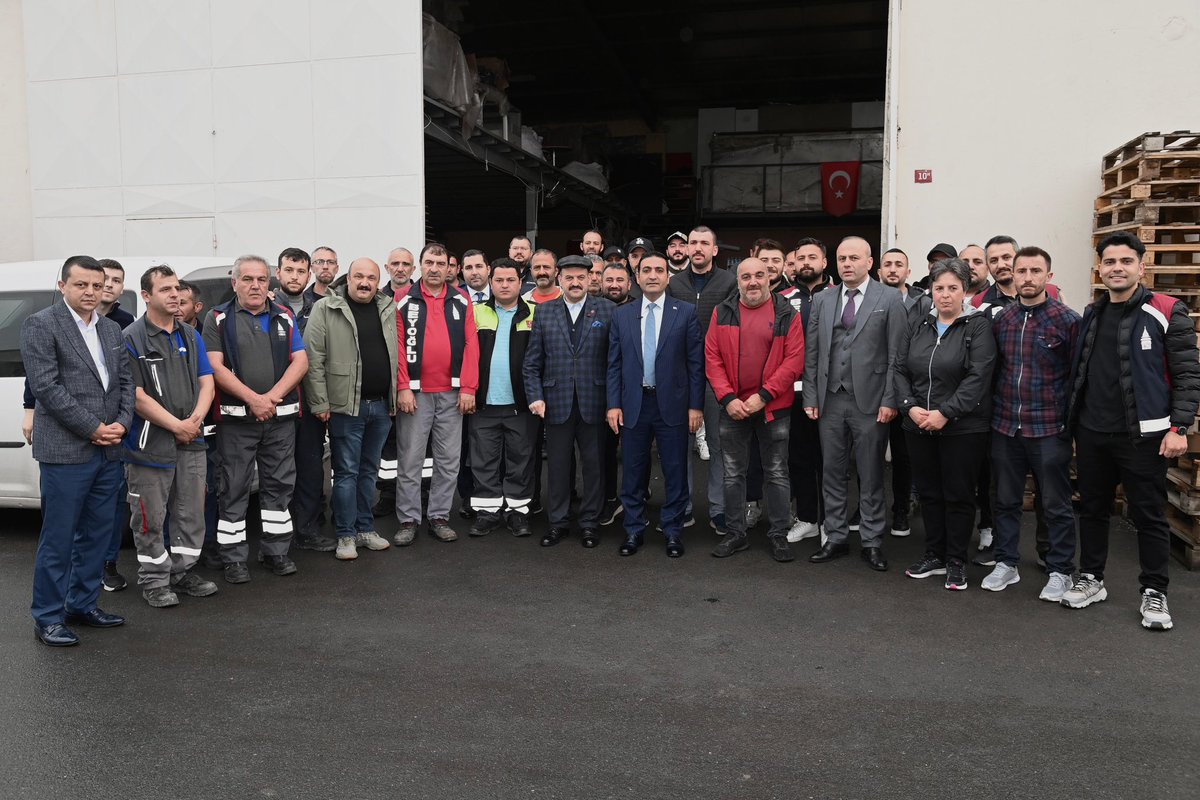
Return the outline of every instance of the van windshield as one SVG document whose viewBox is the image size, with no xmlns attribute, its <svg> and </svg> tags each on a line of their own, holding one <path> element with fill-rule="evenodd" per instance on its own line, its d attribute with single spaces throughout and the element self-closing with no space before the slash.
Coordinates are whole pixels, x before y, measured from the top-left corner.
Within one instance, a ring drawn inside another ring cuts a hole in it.
<svg viewBox="0 0 1200 800">
<path fill-rule="evenodd" d="M 0 377 L 24 377 L 26 373 L 20 351 L 20 336 L 22 323 L 30 315 L 48 307 L 53 303 L 62 301 L 62 294 L 56 290 L 5 291 L 0 292 Z M 120 298 L 121 307 L 137 315 L 136 295 L 131 291 L 125 291 Z"/>
</svg>

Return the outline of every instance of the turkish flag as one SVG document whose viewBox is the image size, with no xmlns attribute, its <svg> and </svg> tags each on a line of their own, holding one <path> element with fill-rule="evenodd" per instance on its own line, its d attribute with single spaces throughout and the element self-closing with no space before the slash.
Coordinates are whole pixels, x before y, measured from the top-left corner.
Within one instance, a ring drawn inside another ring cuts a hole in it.
<svg viewBox="0 0 1200 800">
<path fill-rule="evenodd" d="M 821 164 L 822 206 L 825 212 L 836 217 L 844 216 L 856 210 L 861 161 L 851 161 L 849 162 L 830 162 Z"/>
</svg>

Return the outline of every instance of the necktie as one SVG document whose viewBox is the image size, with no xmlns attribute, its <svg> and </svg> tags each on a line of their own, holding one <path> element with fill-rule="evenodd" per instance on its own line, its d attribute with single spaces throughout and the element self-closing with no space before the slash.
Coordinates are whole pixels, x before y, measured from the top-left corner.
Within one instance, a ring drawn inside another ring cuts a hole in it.
<svg viewBox="0 0 1200 800">
<path fill-rule="evenodd" d="M 482 291 L 476 291 L 475 301 L 478 303 L 482 303 L 484 298 Z"/>
<path fill-rule="evenodd" d="M 848 289 L 845 303 L 841 317 L 841 323 L 843 328 L 847 330 L 852 330 L 854 325 L 855 315 L 854 299 L 860 291 L 856 289 Z"/>
<path fill-rule="evenodd" d="M 656 304 L 650 303 L 647 309 L 643 339 L 643 386 L 655 387 L 656 334 L 655 319 Z"/>
</svg>

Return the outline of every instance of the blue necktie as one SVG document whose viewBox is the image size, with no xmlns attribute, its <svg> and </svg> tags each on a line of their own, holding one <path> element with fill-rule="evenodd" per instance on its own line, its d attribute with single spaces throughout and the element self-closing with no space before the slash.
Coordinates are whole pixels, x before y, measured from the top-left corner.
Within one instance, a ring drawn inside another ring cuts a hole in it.
<svg viewBox="0 0 1200 800">
<path fill-rule="evenodd" d="M 653 302 L 648 305 L 643 340 L 643 385 L 649 387 L 655 387 L 656 336 L 655 317 L 656 306 Z"/>
</svg>

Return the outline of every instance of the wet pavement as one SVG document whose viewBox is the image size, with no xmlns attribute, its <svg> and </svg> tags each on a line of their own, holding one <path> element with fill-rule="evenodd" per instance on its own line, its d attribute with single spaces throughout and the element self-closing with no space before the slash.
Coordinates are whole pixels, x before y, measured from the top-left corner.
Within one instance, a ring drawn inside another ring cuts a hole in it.
<svg viewBox="0 0 1200 800">
<path fill-rule="evenodd" d="M 760 525 L 750 550 L 721 561 L 709 556 L 717 537 L 705 524 L 687 530 L 685 558 L 669 561 L 656 536 L 635 557 L 619 558 L 620 527 L 608 526 L 600 549 L 583 550 L 576 534 L 555 548 L 538 547 L 544 520 L 529 540 L 499 532 L 472 540 L 458 516 L 459 542 L 442 544 L 422 532 L 415 544 L 338 563 L 331 554 L 295 552 L 299 574 L 279 579 L 253 564 L 250 585 L 220 584 L 220 593 L 163 611 L 147 608 L 136 588 L 101 596 L 102 608 L 129 616 L 124 628 L 79 631 L 82 646 L 55 651 L 34 641 L 28 609 L 38 515 L 6 511 L 0 545 L 0 798 L 104 797 L 251 798 L 1196 798 L 1200 741 L 1200 579 L 1172 561 L 1174 632 L 1152 634 L 1139 627 L 1135 543 L 1125 523 L 1115 526 L 1108 574 L 1109 602 L 1076 612 L 1037 600 L 1044 579 L 1033 563 L 1022 565 L 1022 582 L 997 595 L 977 588 L 987 568 L 971 567 L 968 592 L 945 592 L 938 579 L 909 580 L 902 571 L 921 551 L 919 521 L 912 537 L 886 541 L 890 572 L 873 573 L 856 555 L 820 566 L 806 562 L 814 542 L 798 544 L 795 563 L 773 563 Z M 132 579 L 135 554 L 126 548 L 120 567 Z M 390 538 L 395 520 L 382 520 L 379 530 Z"/>
</svg>

